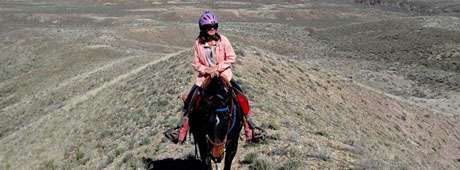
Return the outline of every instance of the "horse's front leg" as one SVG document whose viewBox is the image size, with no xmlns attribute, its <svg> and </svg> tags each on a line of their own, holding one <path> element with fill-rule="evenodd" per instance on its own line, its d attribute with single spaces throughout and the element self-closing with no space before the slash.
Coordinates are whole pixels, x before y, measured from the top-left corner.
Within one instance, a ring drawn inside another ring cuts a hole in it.
<svg viewBox="0 0 460 170">
<path fill-rule="evenodd" d="M 208 147 L 209 148 L 208 144 L 204 135 L 196 134 L 194 134 L 194 137 L 195 141 L 198 145 L 199 153 L 200 153 L 201 167 L 202 170 L 212 170 L 211 160 Z"/>
<path fill-rule="evenodd" d="M 212 166 L 210 156 L 208 156 L 202 160 L 202 164 L 203 168 L 201 169 L 206 170 L 212 170 Z"/>
<path fill-rule="evenodd" d="M 224 166 L 224 170 L 231 170 L 231 168 L 232 162 L 237 152 L 238 144 L 238 140 L 233 140 L 232 142 L 228 144 L 226 148 L 226 152 Z"/>
<path fill-rule="evenodd" d="M 200 152 L 202 165 L 202 169 L 205 170 L 212 170 L 211 158 L 209 154 L 209 152 L 207 148 L 208 147 L 202 147 L 201 149 L 200 147 Z"/>
</svg>

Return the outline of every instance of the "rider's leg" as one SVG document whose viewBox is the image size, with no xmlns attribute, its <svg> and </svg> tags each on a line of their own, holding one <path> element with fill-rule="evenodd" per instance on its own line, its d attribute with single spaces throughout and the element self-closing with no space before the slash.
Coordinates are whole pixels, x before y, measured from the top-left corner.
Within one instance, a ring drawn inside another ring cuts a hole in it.
<svg viewBox="0 0 460 170">
<path fill-rule="evenodd" d="M 247 141 L 251 141 L 254 137 L 259 135 L 261 134 L 255 134 L 255 128 L 257 127 L 250 116 L 250 113 L 246 113 L 248 114 L 244 114 L 244 119 L 243 123 L 245 134 L 246 139 Z M 244 95 L 240 85 L 233 79 L 230 82 L 232 86 L 233 87 L 237 89 L 237 91 L 241 93 L 241 95 Z"/>
<path fill-rule="evenodd" d="M 245 133 L 246 141 L 256 142 L 264 139 L 265 137 L 265 131 L 261 128 L 256 125 L 252 120 L 251 116 L 248 114 L 246 115 L 244 115 L 244 119 L 243 124 Z"/>
<path fill-rule="evenodd" d="M 184 101 L 184 106 L 182 110 L 185 116 L 186 115 L 188 114 L 186 112 L 192 99 L 194 93 L 199 86 L 198 86 L 195 84 L 194 84 L 191 89 L 188 95 L 187 94 L 187 98 Z"/>
<path fill-rule="evenodd" d="M 197 85 L 193 85 L 187 97 L 184 102 L 184 106 L 182 110 L 180 123 L 178 127 L 179 127 L 178 140 L 179 143 L 183 143 L 185 141 L 189 127 L 188 117 L 188 113 L 187 110 L 191 101 L 191 99 L 195 91 L 198 87 Z"/>
<path fill-rule="evenodd" d="M 240 91 L 240 92 L 244 93 L 240 85 L 233 79 L 231 79 L 230 82 L 232 86 L 233 87 Z"/>
<path fill-rule="evenodd" d="M 179 129 L 178 138 L 177 136 L 178 140 L 178 143 L 182 143 L 181 144 L 185 142 L 187 134 L 189 127 L 188 117 L 185 117 L 185 115 L 182 119 L 182 124 L 181 122 L 182 126 Z"/>
<path fill-rule="evenodd" d="M 245 116 L 243 120 L 243 124 L 246 140 L 249 141 L 253 139 L 253 127 L 255 126 L 251 126 L 248 120 L 248 117 Z"/>
</svg>

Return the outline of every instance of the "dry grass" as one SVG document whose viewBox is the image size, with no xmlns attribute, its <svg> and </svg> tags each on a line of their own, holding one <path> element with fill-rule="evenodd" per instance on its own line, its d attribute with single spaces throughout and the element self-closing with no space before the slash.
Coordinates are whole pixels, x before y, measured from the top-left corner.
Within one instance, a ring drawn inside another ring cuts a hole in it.
<svg viewBox="0 0 460 170">
<path fill-rule="evenodd" d="M 190 141 L 181 146 L 171 144 L 161 135 L 164 130 L 175 125 L 179 118 L 177 114 L 182 104 L 176 97 L 190 87 L 193 72 L 190 66 L 190 48 L 196 32 L 195 19 L 204 6 L 193 4 L 172 4 L 165 1 L 109 1 L 98 1 L 98 5 L 88 5 L 88 1 L 62 1 L 50 6 L 28 2 L 1 2 L 0 7 L 7 5 L 18 12 L 5 11 L 0 16 L 0 28 L 2 49 L 0 67 L 0 169 L 138 169 L 144 167 L 142 157 L 159 160 L 189 157 L 195 153 Z M 292 4 L 266 1 L 262 2 L 249 2 L 233 3 L 226 10 L 223 4 L 216 4 L 224 22 L 220 30 L 232 41 L 238 57 L 234 70 L 235 78 L 240 81 L 251 102 L 254 121 L 268 131 L 267 141 L 256 144 L 246 144 L 242 141 L 233 166 L 238 169 L 278 169 L 282 170 L 311 169 L 459 169 L 457 154 L 459 119 L 405 102 L 396 97 L 353 81 L 334 74 L 342 69 L 357 73 L 362 61 L 368 70 L 380 66 L 360 57 L 356 51 L 341 51 L 350 45 L 347 38 L 363 40 L 363 44 L 376 37 L 388 41 L 395 37 L 388 33 L 380 37 L 355 31 L 378 25 L 387 25 L 405 28 L 404 19 L 376 22 L 382 18 L 399 18 L 403 14 L 368 9 L 341 2 L 309 2 Z M 435 32 L 449 38 L 449 51 L 436 53 L 430 60 L 437 61 L 436 57 L 454 59 L 458 57 L 453 32 Z M 370 46 L 353 47 L 360 51 L 375 49 Z M 407 19 L 417 27 L 418 20 Z M 437 43 L 446 42 L 441 38 L 436 38 Z M 401 44 L 390 44 L 396 48 Z M 337 63 L 346 65 L 338 68 Z M 166 12 L 158 9 L 169 8 Z M 336 46 L 326 41 L 334 41 Z M 430 92 L 421 90 L 426 95 Z"/>
</svg>

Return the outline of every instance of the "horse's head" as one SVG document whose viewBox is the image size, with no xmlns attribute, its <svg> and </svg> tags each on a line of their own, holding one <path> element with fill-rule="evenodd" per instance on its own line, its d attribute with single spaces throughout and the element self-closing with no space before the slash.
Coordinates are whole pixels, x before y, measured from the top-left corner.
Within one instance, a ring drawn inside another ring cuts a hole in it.
<svg viewBox="0 0 460 170">
<path fill-rule="evenodd" d="M 232 116 L 232 111 L 235 109 L 232 102 L 232 90 L 231 86 L 227 81 L 220 77 L 213 77 L 206 80 L 203 86 L 202 102 L 201 103 L 203 109 L 204 117 L 206 117 L 207 123 L 207 128 L 206 135 L 208 142 L 211 147 L 211 152 L 212 158 L 216 161 L 220 162 L 223 156 L 224 151 L 224 147 L 227 141 L 227 135 L 231 129 L 233 124 L 234 119 Z"/>
</svg>

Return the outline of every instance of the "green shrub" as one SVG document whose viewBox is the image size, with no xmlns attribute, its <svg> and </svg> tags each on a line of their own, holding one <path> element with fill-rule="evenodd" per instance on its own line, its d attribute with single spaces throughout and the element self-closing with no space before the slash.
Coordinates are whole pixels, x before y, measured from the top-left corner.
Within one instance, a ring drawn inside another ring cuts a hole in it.
<svg viewBox="0 0 460 170">
<path fill-rule="evenodd" d="M 133 154 L 130 152 L 126 152 L 123 157 L 122 160 L 123 164 L 124 163 L 128 162 L 132 157 L 133 159 Z"/>
<path fill-rule="evenodd" d="M 76 160 L 79 161 L 83 159 L 84 155 L 84 153 L 80 151 L 79 147 L 76 151 L 75 156 Z"/>
<path fill-rule="evenodd" d="M 111 154 L 109 154 L 103 158 L 99 163 L 97 167 L 97 169 L 102 169 L 106 167 L 112 163 L 114 159 L 114 156 Z"/>
<path fill-rule="evenodd" d="M 297 170 L 301 169 L 302 165 L 302 162 L 299 160 L 288 160 L 288 161 L 281 165 L 282 166 L 277 169 L 281 170 Z"/>
<path fill-rule="evenodd" d="M 121 145 L 117 147 L 114 151 L 115 157 L 117 157 L 123 153 L 125 152 L 126 148 L 124 145 Z"/>
<path fill-rule="evenodd" d="M 275 119 L 271 119 L 268 125 L 268 128 L 274 130 L 279 130 L 280 129 L 280 125 L 278 121 Z"/>
<path fill-rule="evenodd" d="M 314 158 L 324 161 L 329 161 L 331 158 L 331 154 L 328 150 L 321 148 L 318 144 L 317 146 L 313 148 L 309 151 L 308 156 Z"/>
<path fill-rule="evenodd" d="M 144 145 L 148 145 L 150 143 L 150 139 L 147 137 L 141 137 L 140 141 L 138 141 L 138 143 L 140 146 Z"/>
<path fill-rule="evenodd" d="M 263 159 L 258 159 L 253 163 L 249 166 L 249 169 L 252 170 L 269 170 L 271 166 L 271 165 L 267 160 Z"/>
<path fill-rule="evenodd" d="M 246 154 L 241 162 L 243 164 L 250 164 L 254 163 L 257 158 L 257 154 L 255 153 L 248 153 L 250 154 Z"/>
<path fill-rule="evenodd" d="M 42 162 L 38 169 L 49 170 L 56 170 L 59 168 L 55 165 L 54 160 L 50 160 Z"/>
<path fill-rule="evenodd" d="M 8 170 L 11 168 L 11 164 L 7 163 L 6 162 L 5 169 Z"/>
</svg>

